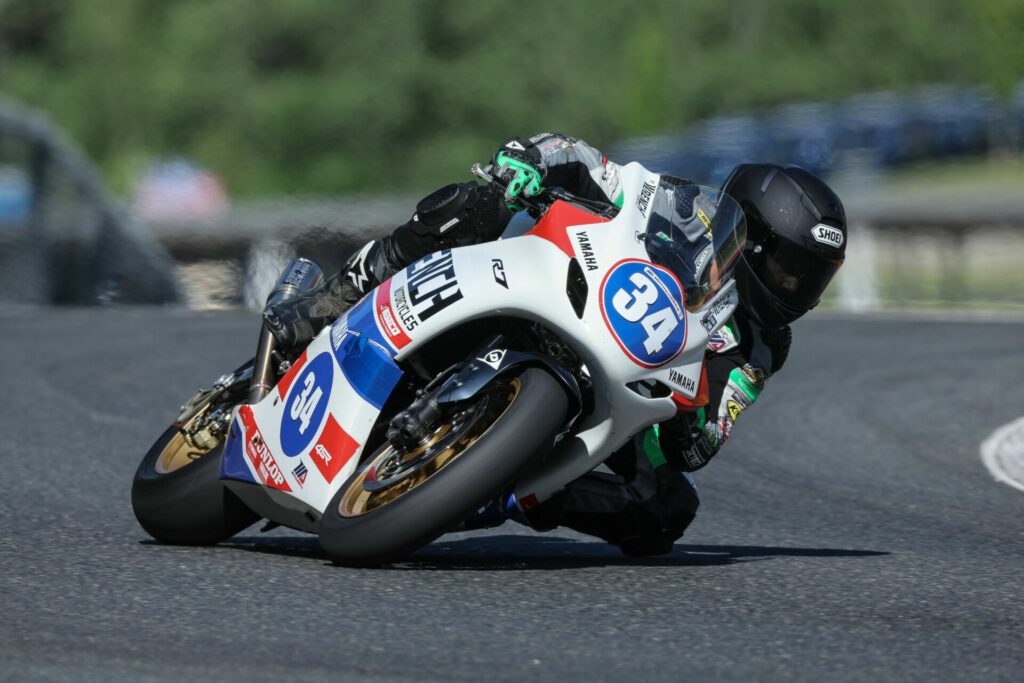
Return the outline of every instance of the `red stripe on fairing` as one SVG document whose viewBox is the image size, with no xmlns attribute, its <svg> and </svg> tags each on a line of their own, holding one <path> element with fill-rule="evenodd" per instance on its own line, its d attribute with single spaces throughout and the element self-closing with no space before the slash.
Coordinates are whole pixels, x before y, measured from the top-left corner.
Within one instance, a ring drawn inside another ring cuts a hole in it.
<svg viewBox="0 0 1024 683">
<path fill-rule="evenodd" d="M 253 413 L 249 406 L 241 406 L 238 414 L 244 426 L 246 431 L 243 451 L 251 463 L 262 483 L 266 486 L 288 492 L 292 492 L 284 478 L 283 474 L 271 455 L 269 450 L 255 421 Z"/>
<path fill-rule="evenodd" d="M 391 288 L 391 279 L 389 278 L 377 288 L 374 301 L 374 312 L 377 325 L 389 342 L 396 350 L 400 350 L 412 341 L 402 328 L 400 323 L 392 308 L 390 292 Z"/>
<path fill-rule="evenodd" d="M 353 439 L 336 421 L 329 413 L 323 432 L 318 441 L 313 447 L 309 454 L 312 461 L 328 483 L 330 484 L 359 448 L 360 444 Z"/>
<path fill-rule="evenodd" d="M 291 367 L 277 384 L 278 392 L 283 399 L 286 396 L 289 389 L 296 376 L 307 361 L 307 352 L 304 350 Z"/>
<path fill-rule="evenodd" d="M 576 226 L 591 225 L 609 221 L 610 219 L 600 217 L 559 200 L 555 202 L 539 221 L 525 234 L 539 237 L 554 244 L 570 258 L 574 257 L 574 251 L 567 232 L 569 226 Z"/>
</svg>

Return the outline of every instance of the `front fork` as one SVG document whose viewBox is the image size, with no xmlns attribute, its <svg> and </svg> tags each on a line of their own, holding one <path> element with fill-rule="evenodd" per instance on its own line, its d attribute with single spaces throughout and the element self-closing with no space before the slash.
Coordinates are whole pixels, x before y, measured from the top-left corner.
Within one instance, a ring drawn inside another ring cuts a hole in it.
<svg viewBox="0 0 1024 683">
<path fill-rule="evenodd" d="M 579 415 L 583 404 L 582 393 L 574 375 L 552 358 L 544 354 L 509 349 L 504 335 L 496 335 L 480 347 L 464 361 L 443 373 L 441 381 L 436 380 L 420 391 L 411 405 L 391 419 L 387 438 L 396 449 L 401 450 L 419 441 L 436 427 L 437 421 L 448 412 L 446 406 L 471 400 L 497 377 L 528 366 L 542 366 L 558 380 L 567 394 L 570 404 L 568 425 Z"/>
<path fill-rule="evenodd" d="M 321 284 L 324 278 L 322 270 L 315 262 L 304 258 L 296 258 L 288 264 L 266 301 L 266 306 L 282 302 L 304 292 L 309 291 Z M 272 356 L 276 343 L 270 330 L 262 322 L 248 398 L 248 403 L 253 404 L 257 403 L 269 393 L 275 384 L 275 374 L 272 362 Z"/>
</svg>

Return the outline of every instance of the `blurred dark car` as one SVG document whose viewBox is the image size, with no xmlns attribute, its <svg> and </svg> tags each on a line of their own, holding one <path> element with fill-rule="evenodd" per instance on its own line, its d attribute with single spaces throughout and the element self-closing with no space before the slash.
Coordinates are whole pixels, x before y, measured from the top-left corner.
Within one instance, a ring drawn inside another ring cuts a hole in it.
<svg viewBox="0 0 1024 683">
<path fill-rule="evenodd" d="M 141 227 L 131 222 L 105 189 L 96 170 L 41 114 L 0 98 L 0 302 L 19 304 L 62 304 L 163 303 L 180 301 L 180 292 L 170 257 Z"/>
</svg>

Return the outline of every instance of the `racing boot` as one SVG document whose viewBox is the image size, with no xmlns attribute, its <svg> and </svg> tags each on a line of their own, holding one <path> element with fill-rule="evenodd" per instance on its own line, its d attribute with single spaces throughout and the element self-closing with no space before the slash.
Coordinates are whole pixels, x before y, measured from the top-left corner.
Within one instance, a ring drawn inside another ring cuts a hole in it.
<svg viewBox="0 0 1024 683">
<path fill-rule="evenodd" d="M 544 514 L 545 504 L 527 511 L 521 510 L 517 504 L 514 493 L 505 493 L 497 497 L 478 509 L 475 513 L 455 527 L 450 531 L 467 531 L 502 526 L 507 520 L 511 520 L 538 531 L 550 531 L 558 525 L 553 516 Z"/>
<path fill-rule="evenodd" d="M 380 241 L 370 241 L 349 258 L 339 272 L 327 280 L 319 288 L 265 308 L 263 314 L 265 325 L 274 337 L 279 348 L 294 349 L 305 347 L 319 331 L 339 317 L 395 269 L 387 269 L 388 263 L 382 260 Z"/>
<path fill-rule="evenodd" d="M 266 326 L 271 332 L 280 348 L 293 349 L 304 347 L 309 344 L 318 332 L 336 319 L 362 297 L 363 293 L 343 277 L 343 270 L 327 280 L 318 288 L 298 295 L 280 303 L 267 306 L 263 312 L 263 318 Z"/>
</svg>

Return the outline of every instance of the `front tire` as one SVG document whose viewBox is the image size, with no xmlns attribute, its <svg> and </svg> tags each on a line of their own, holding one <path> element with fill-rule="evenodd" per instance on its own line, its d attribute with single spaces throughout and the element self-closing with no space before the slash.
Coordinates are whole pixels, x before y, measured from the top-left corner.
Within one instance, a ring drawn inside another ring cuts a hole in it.
<svg viewBox="0 0 1024 683">
<path fill-rule="evenodd" d="M 397 560 L 437 538 L 511 483 L 535 457 L 549 450 L 564 422 L 569 400 L 557 380 L 541 368 L 528 368 L 519 375 L 498 377 L 465 406 L 458 407 L 427 441 L 412 452 L 400 453 L 387 443 L 370 456 L 334 496 L 320 520 L 320 544 L 334 562 L 354 566 L 373 566 Z"/>
<path fill-rule="evenodd" d="M 159 541 L 175 544 L 208 545 L 227 539 L 257 521 L 259 517 L 226 488 L 219 478 L 220 465 L 223 451 L 223 441 L 207 449 L 190 444 L 183 434 L 190 421 L 203 415 L 208 406 L 204 406 L 186 424 L 170 426 L 150 449 L 137 469 L 132 488 L 132 505 L 137 519 L 145 531 Z"/>
</svg>

